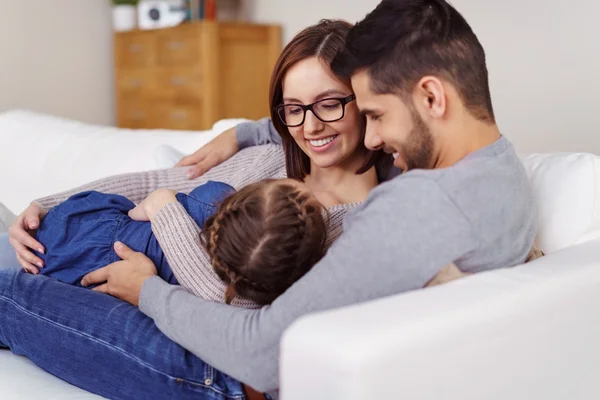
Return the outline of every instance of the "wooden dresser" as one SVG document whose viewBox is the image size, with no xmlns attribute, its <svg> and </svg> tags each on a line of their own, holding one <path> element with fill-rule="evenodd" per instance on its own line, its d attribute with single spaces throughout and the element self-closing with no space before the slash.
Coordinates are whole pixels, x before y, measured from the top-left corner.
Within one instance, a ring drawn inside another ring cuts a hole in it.
<svg viewBox="0 0 600 400">
<path fill-rule="evenodd" d="M 224 118 L 245 118 L 256 119 L 269 115 L 268 90 L 272 69 L 281 50 L 281 31 L 279 26 L 203 21 L 160 30 L 134 31 L 115 34 L 115 70 L 117 123 L 119 127 L 132 128 L 155 128 L 197 130 L 208 129 L 218 120 Z"/>
</svg>

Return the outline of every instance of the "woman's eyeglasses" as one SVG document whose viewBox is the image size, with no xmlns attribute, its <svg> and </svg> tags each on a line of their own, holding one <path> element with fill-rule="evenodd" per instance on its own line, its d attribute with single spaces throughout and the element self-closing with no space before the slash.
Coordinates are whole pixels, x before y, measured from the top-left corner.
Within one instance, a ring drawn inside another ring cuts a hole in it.
<svg viewBox="0 0 600 400">
<path fill-rule="evenodd" d="M 310 110 L 317 118 L 323 122 L 334 122 L 340 120 L 344 117 L 346 105 L 354 100 L 356 95 L 352 94 L 344 98 L 329 98 L 323 99 L 308 105 L 292 104 L 283 104 L 275 107 L 275 111 L 283 123 L 288 127 L 298 127 L 304 123 L 307 111 Z"/>
</svg>

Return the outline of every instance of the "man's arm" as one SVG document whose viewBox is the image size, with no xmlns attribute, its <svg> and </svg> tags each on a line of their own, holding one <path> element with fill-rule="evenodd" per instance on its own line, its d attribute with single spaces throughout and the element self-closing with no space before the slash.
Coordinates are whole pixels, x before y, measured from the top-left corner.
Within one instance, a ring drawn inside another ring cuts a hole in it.
<svg viewBox="0 0 600 400">
<path fill-rule="evenodd" d="M 275 129 L 270 118 L 263 118 L 254 122 L 247 122 L 241 123 L 236 126 L 236 137 L 240 150 L 248 147 L 269 144 L 283 144 L 279 134 Z"/>
<path fill-rule="evenodd" d="M 401 177 L 378 187 L 372 193 L 366 203 L 347 219 L 344 233 L 334 244 L 318 264 L 271 305 L 258 310 L 244 310 L 197 299 L 179 287 L 169 285 L 157 278 L 148 279 L 143 287 L 140 302 L 141 310 L 154 319 L 159 329 L 172 339 L 218 369 L 261 391 L 270 391 L 278 388 L 279 343 L 284 330 L 299 317 L 313 312 L 350 305 L 423 287 L 439 270 L 477 247 L 477 240 L 467 219 L 435 182 L 421 178 Z"/>
</svg>

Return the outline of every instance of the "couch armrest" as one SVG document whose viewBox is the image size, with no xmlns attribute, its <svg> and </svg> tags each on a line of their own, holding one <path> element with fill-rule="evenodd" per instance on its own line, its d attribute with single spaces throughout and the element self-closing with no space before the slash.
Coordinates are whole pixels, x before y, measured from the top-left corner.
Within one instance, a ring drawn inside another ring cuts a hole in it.
<svg viewBox="0 0 600 400">
<path fill-rule="evenodd" d="M 479 274 L 443 285 L 345 308 L 312 315 L 300 319 L 287 330 L 281 343 L 281 394 L 283 400 L 318 399 L 446 399 L 475 400 L 596 398 L 600 395 L 596 376 L 600 366 L 600 348 L 597 344 L 600 326 L 600 241 L 592 241 L 565 249 L 522 266 Z"/>
</svg>

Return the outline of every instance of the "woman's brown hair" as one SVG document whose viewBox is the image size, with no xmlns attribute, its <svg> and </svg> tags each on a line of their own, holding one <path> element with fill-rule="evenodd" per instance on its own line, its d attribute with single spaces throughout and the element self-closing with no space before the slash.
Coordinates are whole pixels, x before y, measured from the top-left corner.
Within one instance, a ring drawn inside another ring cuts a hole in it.
<svg viewBox="0 0 600 400">
<path fill-rule="evenodd" d="M 288 128 L 280 119 L 275 110 L 277 106 L 283 103 L 283 80 L 288 70 L 296 63 L 311 57 L 317 57 L 329 66 L 337 54 L 344 49 L 346 35 L 352 26 L 349 22 L 341 20 L 322 20 L 315 25 L 306 28 L 295 36 L 289 44 L 284 48 L 275 65 L 270 84 L 270 99 L 271 119 L 275 128 L 282 138 L 286 160 L 287 176 L 292 179 L 303 180 L 310 172 L 310 159 L 301 149 L 290 135 Z M 356 174 L 361 174 L 367 171 L 383 157 L 383 151 L 372 152 L 364 148 L 366 161 Z M 335 76 L 350 88 L 350 81 L 346 78 Z M 365 122 L 363 118 L 362 132 L 364 137 Z"/>
<path fill-rule="evenodd" d="M 306 273 L 322 258 L 325 252 L 326 226 L 323 215 L 323 207 L 309 192 L 289 182 L 271 179 L 248 185 L 224 200 L 214 215 L 206 221 L 205 227 L 202 233 L 204 245 L 210 255 L 215 272 L 228 285 L 225 295 L 225 300 L 228 304 L 238 295 L 262 305 L 269 304 Z"/>
</svg>

